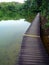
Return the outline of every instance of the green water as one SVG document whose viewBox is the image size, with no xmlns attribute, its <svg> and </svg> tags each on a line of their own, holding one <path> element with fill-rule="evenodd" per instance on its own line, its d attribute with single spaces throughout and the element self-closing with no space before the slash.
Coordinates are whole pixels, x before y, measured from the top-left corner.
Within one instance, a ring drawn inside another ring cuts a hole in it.
<svg viewBox="0 0 49 65">
<path fill-rule="evenodd" d="M 23 19 L 19 19 L 21 20 L 13 20 L 1 21 L 0 24 L 0 65 L 15 65 L 15 62 L 17 65 L 19 56 L 22 40 L 23 38 L 23 35 L 29 26 L 31 24 Z"/>
</svg>

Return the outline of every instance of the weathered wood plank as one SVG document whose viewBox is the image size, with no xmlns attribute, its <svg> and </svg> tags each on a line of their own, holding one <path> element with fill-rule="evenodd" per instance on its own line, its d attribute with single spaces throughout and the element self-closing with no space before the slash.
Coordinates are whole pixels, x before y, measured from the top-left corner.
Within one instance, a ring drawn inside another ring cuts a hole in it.
<svg viewBox="0 0 49 65">
<path fill-rule="evenodd" d="M 32 35 L 40 36 L 40 14 L 38 12 L 38 14 L 34 20 L 31 24 L 29 28 L 28 29 L 25 34 L 27 34 L 25 35 L 24 36 L 23 39 L 20 53 L 19 60 L 19 65 L 49 65 L 49 58 L 47 53 L 46 52 L 40 37 L 36 37 L 26 36 L 27 35 Z"/>
</svg>

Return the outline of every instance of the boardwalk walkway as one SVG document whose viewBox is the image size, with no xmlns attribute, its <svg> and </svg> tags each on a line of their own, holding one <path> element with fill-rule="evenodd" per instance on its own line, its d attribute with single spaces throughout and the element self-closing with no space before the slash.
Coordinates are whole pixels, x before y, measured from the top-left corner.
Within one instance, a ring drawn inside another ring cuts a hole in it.
<svg viewBox="0 0 49 65">
<path fill-rule="evenodd" d="M 46 52 L 40 37 L 40 14 L 38 12 L 38 14 L 28 29 L 25 34 L 23 38 L 21 49 L 19 60 L 19 65 L 49 65 L 49 58 L 47 53 Z"/>
</svg>

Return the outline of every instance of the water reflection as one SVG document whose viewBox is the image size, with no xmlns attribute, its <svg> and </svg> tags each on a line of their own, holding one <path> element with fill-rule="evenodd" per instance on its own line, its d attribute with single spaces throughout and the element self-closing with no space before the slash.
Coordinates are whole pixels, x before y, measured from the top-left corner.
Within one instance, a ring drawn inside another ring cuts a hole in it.
<svg viewBox="0 0 49 65">
<path fill-rule="evenodd" d="M 0 24 L 0 65 L 14 65 L 16 60 L 16 63 L 18 61 L 18 57 L 20 49 L 23 36 L 23 35 L 29 26 L 31 24 L 23 19 L 19 19 L 21 20 L 15 20 L 1 21 Z"/>
</svg>

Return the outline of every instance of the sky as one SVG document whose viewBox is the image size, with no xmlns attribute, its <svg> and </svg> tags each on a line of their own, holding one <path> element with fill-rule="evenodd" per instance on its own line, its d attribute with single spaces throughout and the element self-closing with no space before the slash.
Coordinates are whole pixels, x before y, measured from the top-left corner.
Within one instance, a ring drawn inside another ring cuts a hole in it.
<svg viewBox="0 0 49 65">
<path fill-rule="evenodd" d="M 17 2 L 24 3 L 24 0 L 0 0 L 0 2 L 13 2 L 11 1 Z"/>
</svg>

